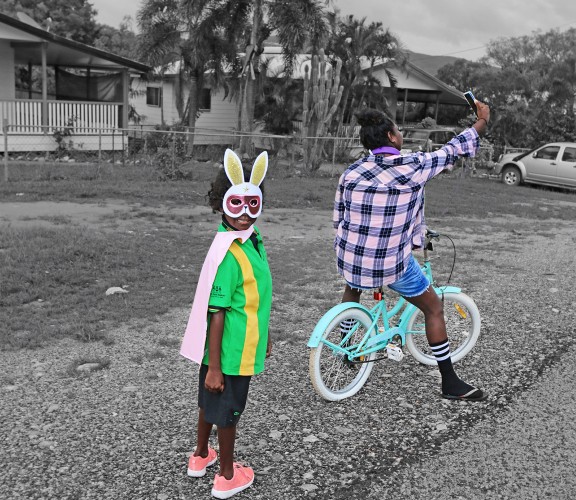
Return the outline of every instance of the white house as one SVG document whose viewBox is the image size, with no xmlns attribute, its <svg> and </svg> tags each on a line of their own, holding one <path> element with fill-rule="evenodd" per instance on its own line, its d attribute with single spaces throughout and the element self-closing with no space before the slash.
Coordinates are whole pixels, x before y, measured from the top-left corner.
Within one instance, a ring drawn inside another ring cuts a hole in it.
<svg viewBox="0 0 576 500">
<path fill-rule="evenodd" d="M 408 61 L 404 67 L 387 64 L 387 68 L 396 78 L 397 84 L 396 88 L 391 88 L 382 63 L 375 65 L 372 72 L 388 90 L 389 105 L 395 114 L 399 102 L 405 114 L 407 102 L 421 102 L 435 104 L 436 118 L 440 106 L 446 104 L 466 106 L 467 104 L 461 93 Z M 181 118 L 178 113 L 176 104 L 177 66 L 171 66 L 160 76 L 155 79 L 133 78 L 132 85 L 136 95 L 131 101 L 137 113 L 144 117 L 142 127 L 151 127 L 164 123 L 170 125 L 180 122 Z M 223 90 L 206 87 L 203 92 L 199 118 L 196 123 L 196 144 L 217 143 L 228 143 L 238 128 L 238 100 L 226 98 Z M 283 68 L 283 57 L 280 45 L 268 45 L 261 56 L 261 62 L 265 64 L 268 77 L 281 77 Z M 297 57 L 292 78 L 302 79 L 306 68 L 310 68 L 310 56 L 303 54 Z M 401 116 L 398 122 L 403 126 L 405 116 Z"/>
<path fill-rule="evenodd" d="M 161 124 L 172 125 L 182 122 L 176 103 L 177 95 L 178 65 L 171 65 L 162 75 L 154 78 L 143 78 L 139 76 L 133 76 L 131 84 L 133 95 L 130 101 L 134 109 L 141 117 L 140 125 L 133 125 L 133 128 L 149 129 Z M 202 90 L 199 112 L 195 127 L 196 135 L 195 144 L 211 144 L 220 143 L 225 144 L 230 142 L 230 137 L 237 128 L 238 116 L 237 102 L 226 97 L 223 89 L 216 89 L 206 86 Z M 189 92 L 184 88 L 182 101 L 186 102 Z"/>
<path fill-rule="evenodd" d="M 8 151 L 53 151 L 57 146 L 52 133 L 56 130 L 62 130 L 68 125 L 72 125 L 74 143 L 85 150 L 105 150 L 120 149 L 124 147 L 122 130 L 128 126 L 129 95 L 130 73 L 144 73 L 150 70 L 148 66 L 51 33 L 37 24 L 26 15 L 16 19 L 0 13 L 0 109 Z"/>
</svg>

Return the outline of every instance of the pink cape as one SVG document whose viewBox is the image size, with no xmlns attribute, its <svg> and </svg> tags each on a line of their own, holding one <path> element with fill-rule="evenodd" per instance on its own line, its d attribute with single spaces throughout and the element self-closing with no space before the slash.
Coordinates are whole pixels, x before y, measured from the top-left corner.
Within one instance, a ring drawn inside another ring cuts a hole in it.
<svg viewBox="0 0 576 500">
<path fill-rule="evenodd" d="M 209 299 L 213 283 L 219 266 L 234 240 L 241 239 L 244 244 L 253 232 L 253 226 L 244 231 L 222 231 L 217 233 L 209 249 L 201 270 L 190 315 L 181 346 L 180 354 L 186 358 L 199 364 L 203 360 L 207 331 L 207 319 Z"/>
</svg>

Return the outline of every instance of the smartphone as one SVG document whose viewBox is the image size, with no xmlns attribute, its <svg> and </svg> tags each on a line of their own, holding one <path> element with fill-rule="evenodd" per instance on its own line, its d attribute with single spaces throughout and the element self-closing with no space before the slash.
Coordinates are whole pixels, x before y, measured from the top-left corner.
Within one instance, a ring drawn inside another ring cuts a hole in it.
<svg viewBox="0 0 576 500">
<path fill-rule="evenodd" d="M 477 111 L 477 107 L 475 102 L 475 98 L 471 90 L 464 92 L 464 96 L 470 106 L 476 115 L 478 114 Z"/>
</svg>

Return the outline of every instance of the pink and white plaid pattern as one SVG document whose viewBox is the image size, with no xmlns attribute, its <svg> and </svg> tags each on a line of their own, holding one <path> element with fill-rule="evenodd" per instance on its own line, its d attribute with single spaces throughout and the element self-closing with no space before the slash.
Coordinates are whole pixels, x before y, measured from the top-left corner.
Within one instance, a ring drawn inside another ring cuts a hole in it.
<svg viewBox="0 0 576 500">
<path fill-rule="evenodd" d="M 458 135 L 437 151 L 429 153 L 413 153 L 405 155 L 386 157 L 379 155 L 371 155 L 355 162 L 341 175 L 335 198 L 333 220 L 336 235 L 334 246 L 337 256 L 338 271 L 352 287 L 371 289 L 396 282 L 403 274 L 413 247 L 422 247 L 425 228 L 424 215 L 424 187 L 426 182 L 446 169 L 450 169 L 458 158 L 475 156 L 480 144 L 479 137 L 474 128 L 468 128 Z"/>
</svg>

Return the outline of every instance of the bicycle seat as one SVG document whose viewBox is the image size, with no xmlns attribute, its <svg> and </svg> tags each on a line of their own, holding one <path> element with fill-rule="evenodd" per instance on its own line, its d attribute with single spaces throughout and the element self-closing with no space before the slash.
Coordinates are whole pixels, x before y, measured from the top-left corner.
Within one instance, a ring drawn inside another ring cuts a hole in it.
<svg viewBox="0 0 576 500">
<path fill-rule="evenodd" d="M 441 237 L 440 236 L 440 234 L 428 228 L 426 230 L 426 237 L 432 239 Z"/>
</svg>

